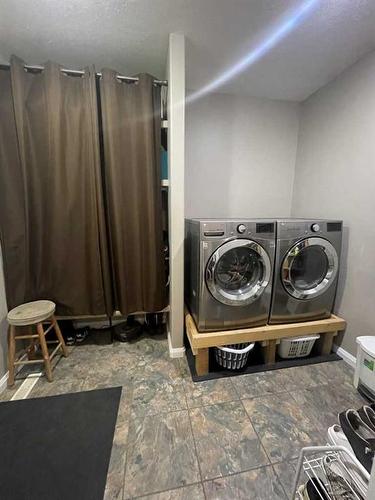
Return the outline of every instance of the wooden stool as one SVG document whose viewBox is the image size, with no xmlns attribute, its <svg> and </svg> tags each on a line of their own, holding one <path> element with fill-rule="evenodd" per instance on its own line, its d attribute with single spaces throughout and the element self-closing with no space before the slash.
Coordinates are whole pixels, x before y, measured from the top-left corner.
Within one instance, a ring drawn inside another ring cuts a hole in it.
<svg viewBox="0 0 375 500">
<path fill-rule="evenodd" d="M 9 311 L 7 318 L 9 324 L 8 341 L 8 368 L 9 372 L 8 379 L 8 387 L 14 386 L 15 370 L 15 366 L 25 364 L 44 363 L 46 375 L 49 382 L 53 380 L 51 365 L 51 361 L 60 348 L 63 356 L 67 358 L 68 352 L 63 337 L 54 314 L 56 306 L 52 301 L 44 300 L 40 300 L 23 304 Z M 16 349 L 16 340 L 21 340 L 24 339 L 31 339 L 28 351 L 28 360 L 15 359 Z M 30 359 L 32 353 L 35 349 L 38 342 L 40 344 L 43 356 L 43 359 Z M 16 327 L 31 327 L 31 334 L 26 334 L 16 335 Z M 46 341 L 46 335 L 52 328 L 54 328 L 58 341 Z M 50 356 L 47 344 L 51 343 L 58 344 Z M 42 324 L 47 323 L 51 325 L 45 331 Z M 36 325 L 36 334 L 32 333 L 32 325 Z"/>
</svg>

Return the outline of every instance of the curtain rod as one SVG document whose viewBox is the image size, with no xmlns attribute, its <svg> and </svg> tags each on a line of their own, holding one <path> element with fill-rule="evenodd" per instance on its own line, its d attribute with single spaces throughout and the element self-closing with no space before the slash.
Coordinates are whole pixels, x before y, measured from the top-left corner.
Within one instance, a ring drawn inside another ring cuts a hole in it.
<svg viewBox="0 0 375 500">
<path fill-rule="evenodd" d="M 77 70 L 61 68 L 61 72 L 74 75 L 83 75 L 85 74 L 83 70 Z M 137 77 L 131 77 L 120 75 L 116 76 L 120 80 L 131 82 L 136 82 L 140 79 Z M 24 65 L 25 70 L 36 70 L 43 71 L 45 68 L 39 65 Z M 168 86 L 168 80 L 154 80 L 154 85 L 164 86 Z M 103 76 L 101 72 L 96 73 L 96 77 L 100 78 Z M 7 64 L 1 64 L 0 66 L 8 68 L 11 66 Z"/>
</svg>

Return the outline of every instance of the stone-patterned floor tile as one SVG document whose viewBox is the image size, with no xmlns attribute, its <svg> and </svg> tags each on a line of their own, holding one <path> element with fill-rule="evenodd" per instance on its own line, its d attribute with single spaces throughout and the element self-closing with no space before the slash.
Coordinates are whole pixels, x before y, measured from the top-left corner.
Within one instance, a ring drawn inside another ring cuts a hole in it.
<svg viewBox="0 0 375 500">
<path fill-rule="evenodd" d="M 176 384 L 153 377 L 148 380 L 146 379 L 134 384 L 132 408 L 132 413 L 134 417 L 139 417 L 155 415 L 162 413 L 186 409 L 186 401 L 184 391 L 182 384 Z"/>
<path fill-rule="evenodd" d="M 252 423 L 272 463 L 290 459 L 297 457 L 301 447 L 310 446 L 321 443 L 323 437 L 321 432 L 315 427 L 314 423 L 305 412 L 288 393 L 283 394 L 278 394 L 246 400 L 242 400 Z"/>
<path fill-rule="evenodd" d="M 137 417 L 142 417 L 148 415 L 153 415 L 161 413 L 186 409 L 186 404 L 185 391 L 179 365 L 177 359 L 168 359 L 158 356 L 152 360 L 146 360 L 144 366 L 139 368 L 133 377 L 133 384 L 134 388 L 133 395 L 133 415 Z"/>
<path fill-rule="evenodd" d="M 11 399 L 23 383 L 23 380 L 16 380 L 14 386 L 10 388 L 6 387 L 0 394 L 0 402 L 10 401 Z"/>
<path fill-rule="evenodd" d="M 183 379 L 187 380 L 192 381 L 192 379 L 190 369 L 188 365 L 187 357 L 185 356 L 182 357 L 177 359 L 180 371 L 180 374 Z"/>
<path fill-rule="evenodd" d="M 284 371 L 289 380 L 289 384 L 285 384 L 288 391 L 295 390 L 301 388 L 305 389 L 306 388 L 319 386 L 320 385 L 329 383 L 325 373 L 321 368 L 324 363 L 318 363 L 320 364 L 301 366 L 287 368 L 280 371 Z"/>
<path fill-rule="evenodd" d="M 123 346 L 122 350 L 127 353 L 139 354 L 143 356 L 148 356 L 154 359 L 161 357 L 169 357 L 168 346 L 168 342 L 165 335 L 164 334 L 160 335 L 155 335 L 150 337 L 143 335 L 138 339 L 134 341 L 125 343 L 118 343 Z"/>
<path fill-rule="evenodd" d="M 179 364 L 178 359 L 159 357 L 156 358 L 144 357 L 144 362 L 143 366 L 139 366 L 136 376 L 137 376 L 137 380 L 148 379 L 154 375 L 157 374 L 158 377 L 162 378 L 171 382 L 182 382 L 182 378 Z"/>
<path fill-rule="evenodd" d="M 177 489 L 149 495 L 140 498 L 147 500 L 205 500 L 203 486 L 201 483 L 191 485 Z"/>
<path fill-rule="evenodd" d="M 133 412 L 135 416 L 142 416 L 177 410 L 186 409 L 186 402 L 183 387 L 183 382 L 181 378 L 178 363 L 175 363 L 176 360 L 169 360 L 159 357 L 149 362 L 145 361 L 144 367 L 140 365 L 133 378 L 134 384 L 133 407 Z"/>
<path fill-rule="evenodd" d="M 120 402 L 115 430 L 109 466 L 107 475 L 107 479 L 105 493 L 105 500 L 115 499 L 121 500 L 122 498 L 125 474 L 126 456 L 126 447 L 129 427 L 130 409 L 129 399 L 132 396 L 127 394 L 123 390 Z"/>
<path fill-rule="evenodd" d="M 320 386 L 298 391 L 291 392 L 292 397 L 301 405 L 305 407 L 307 412 L 311 418 L 315 420 L 319 428 L 327 430 L 330 426 L 336 424 L 338 414 L 350 408 L 357 409 L 366 403 L 364 399 L 354 388 L 347 386 L 340 386 L 336 383 L 332 383 L 324 386 Z"/>
<path fill-rule="evenodd" d="M 116 370 L 104 369 L 98 368 L 98 370 L 89 374 L 83 378 L 83 390 L 88 390 L 101 389 L 120 386 L 127 387 L 133 387 L 133 382 L 132 377 L 128 375 L 127 371 L 122 370 L 114 371 Z"/>
<path fill-rule="evenodd" d="M 286 370 L 271 370 L 273 371 L 262 372 L 232 377 L 233 384 L 240 398 L 251 398 L 264 395 L 278 393 L 288 391 L 287 387 L 291 385 Z"/>
<path fill-rule="evenodd" d="M 173 489 L 200 481 L 199 469 L 187 411 L 179 411 L 160 415 L 135 419 L 131 421 L 128 438 L 124 498 L 129 498 L 154 493 L 160 491 Z"/>
<path fill-rule="evenodd" d="M 348 366 L 344 361 L 332 361 L 334 362 L 321 363 L 320 366 L 321 370 L 326 377 L 329 383 L 339 383 L 348 385 L 352 386 L 353 380 L 353 373 Z"/>
<path fill-rule="evenodd" d="M 343 361 L 339 361 L 338 363 L 337 361 L 337 366 L 343 373 L 345 378 L 350 379 L 348 380 L 353 381 L 355 369 L 352 367 L 347 363 Z"/>
<path fill-rule="evenodd" d="M 187 404 L 189 408 L 192 408 L 219 403 L 233 401 L 239 399 L 236 391 L 230 378 L 222 378 L 218 379 L 199 382 L 188 381 L 186 379 L 184 386 L 186 394 Z"/>
<path fill-rule="evenodd" d="M 30 393 L 29 398 L 40 397 L 44 397 L 63 394 L 78 392 L 85 390 L 83 386 L 84 381 L 79 379 L 72 379 L 67 377 L 58 379 L 55 378 L 53 382 L 49 382 L 43 377 L 41 377 L 36 384 Z"/>
<path fill-rule="evenodd" d="M 288 499 L 292 498 L 293 493 L 293 489 L 296 471 L 297 463 L 297 458 L 289 461 L 279 463 L 273 465 L 275 471 L 284 489 L 286 495 Z"/>
<path fill-rule="evenodd" d="M 315 426 L 319 429 L 326 430 L 337 422 L 337 416 L 336 405 L 332 399 L 331 394 L 331 389 L 327 386 L 320 386 L 296 391 L 290 393 L 292 398 L 303 408 L 306 415 L 313 421 Z"/>
<path fill-rule="evenodd" d="M 269 463 L 265 453 L 241 402 L 229 402 L 190 410 L 191 421 L 203 480 L 227 475 L 258 467 Z"/>
<path fill-rule="evenodd" d="M 131 406 L 133 395 L 132 388 L 127 388 L 123 387 L 119 405 L 115 431 L 114 440 L 116 443 L 125 445 L 127 442 L 128 432 L 130 423 L 131 413 Z"/>
<path fill-rule="evenodd" d="M 125 472 L 126 456 L 126 449 L 125 445 L 116 442 L 116 440 L 114 439 L 108 471 L 104 497 L 105 500 L 116 499 L 121 499 L 123 494 L 123 489 Z"/>
<path fill-rule="evenodd" d="M 205 482 L 204 487 L 206 498 L 208 500 L 287 500 L 280 482 L 273 469 L 272 466 L 265 466 L 257 469 L 230 476 Z"/>
<path fill-rule="evenodd" d="M 103 500 L 123 500 L 123 489 L 119 490 L 113 490 L 109 485 L 107 488 L 107 485 L 104 493 Z"/>
</svg>

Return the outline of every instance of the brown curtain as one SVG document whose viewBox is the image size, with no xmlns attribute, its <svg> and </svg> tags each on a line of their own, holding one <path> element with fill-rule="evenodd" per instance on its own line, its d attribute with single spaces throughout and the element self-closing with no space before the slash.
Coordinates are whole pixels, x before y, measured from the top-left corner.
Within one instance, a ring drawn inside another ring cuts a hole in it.
<svg viewBox="0 0 375 500">
<path fill-rule="evenodd" d="M 104 69 L 100 82 L 100 89 L 103 135 L 105 183 L 111 259 L 115 302 L 115 307 L 125 315 L 137 311 L 157 311 L 166 306 L 166 283 L 163 256 L 162 209 L 160 182 L 160 88 L 153 86 L 153 76 L 140 74 L 138 83 L 129 84 L 116 78 L 116 72 Z"/>
<path fill-rule="evenodd" d="M 94 69 L 85 69 L 83 76 L 76 77 L 62 73 L 58 64 L 48 63 L 42 72 L 25 71 L 23 61 L 12 57 L 11 70 L 0 70 L 0 232 L 3 254 L 8 306 L 10 308 L 22 302 L 44 298 L 56 301 L 58 314 L 68 316 L 108 314 L 112 312 L 112 305 L 101 182 L 95 79 Z"/>
</svg>

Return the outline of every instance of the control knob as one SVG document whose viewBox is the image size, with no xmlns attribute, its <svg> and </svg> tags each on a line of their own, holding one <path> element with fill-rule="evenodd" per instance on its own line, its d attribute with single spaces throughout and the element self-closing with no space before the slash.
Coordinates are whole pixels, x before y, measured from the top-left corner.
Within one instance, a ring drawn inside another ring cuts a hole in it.
<svg viewBox="0 0 375 500">
<path fill-rule="evenodd" d="M 243 224 L 239 224 L 237 227 L 237 229 L 238 233 L 243 234 L 246 230 L 246 226 Z"/>
<path fill-rule="evenodd" d="M 321 229 L 320 228 L 319 224 L 315 223 L 313 225 L 312 223 L 311 229 L 313 232 L 317 232 Z"/>
</svg>

